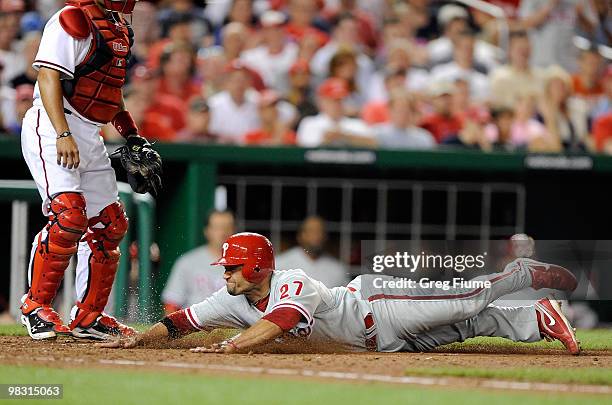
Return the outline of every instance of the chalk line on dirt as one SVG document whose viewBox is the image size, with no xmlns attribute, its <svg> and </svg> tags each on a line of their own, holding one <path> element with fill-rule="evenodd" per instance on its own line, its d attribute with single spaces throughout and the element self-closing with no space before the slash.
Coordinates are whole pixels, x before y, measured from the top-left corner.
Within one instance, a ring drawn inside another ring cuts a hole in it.
<svg viewBox="0 0 612 405">
<path fill-rule="evenodd" d="M 163 361 L 155 362 L 137 360 L 115 359 L 98 359 L 97 363 L 105 365 L 149 367 L 160 367 L 180 369 L 196 369 L 212 371 L 219 371 L 245 373 L 263 375 L 280 375 L 354 381 L 363 381 L 418 385 L 425 386 L 457 386 L 457 379 L 440 377 L 393 376 L 378 374 L 372 374 L 302 369 L 275 368 L 193 363 Z M 558 384 L 557 383 L 529 382 L 488 379 L 484 380 L 476 380 L 477 386 L 483 388 L 506 390 L 597 394 L 612 394 L 612 387 L 597 385 Z M 61 361 L 83 363 L 83 359 L 67 357 L 60 359 L 53 357 L 40 357 L 35 360 L 60 362 Z"/>
</svg>

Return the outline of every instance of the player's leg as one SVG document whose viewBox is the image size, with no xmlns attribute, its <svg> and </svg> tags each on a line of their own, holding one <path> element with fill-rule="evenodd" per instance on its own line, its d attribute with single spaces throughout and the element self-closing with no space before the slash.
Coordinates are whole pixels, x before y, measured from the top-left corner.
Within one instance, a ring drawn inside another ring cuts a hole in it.
<svg viewBox="0 0 612 405">
<path fill-rule="evenodd" d="M 452 324 L 440 326 L 427 331 L 413 335 L 411 339 L 406 340 L 405 351 L 428 351 L 439 346 L 451 343 L 462 342 L 469 338 L 480 336 L 502 337 L 519 342 L 533 342 L 541 340 L 535 309 L 533 305 L 521 307 L 499 307 L 490 305 L 477 315 L 466 320 Z"/>
<path fill-rule="evenodd" d="M 123 208 L 118 201 L 118 195 L 115 175 L 103 145 L 101 142 L 93 148 L 97 149 L 96 158 L 82 175 L 82 187 L 88 203 L 88 213 L 90 217 L 86 236 L 79 246 L 76 278 L 77 302 L 71 312 L 71 327 L 73 335 L 81 338 L 106 339 L 113 336 L 134 334 L 134 330 L 116 321 L 116 319 L 104 313 L 104 309 L 108 301 L 120 257 L 119 246 L 128 228 L 128 221 Z"/>
<path fill-rule="evenodd" d="M 393 329 L 400 340 L 408 339 L 416 334 L 423 333 L 437 327 L 452 324 L 466 320 L 479 314 L 492 302 L 502 296 L 529 287 L 538 288 L 551 288 L 573 290 L 576 286 L 576 280 L 570 272 L 561 267 L 522 258 L 509 263 L 502 272 L 476 278 L 475 281 L 488 281 L 491 287 L 432 289 L 420 286 L 399 291 L 390 290 L 388 294 L 380 294 L 370 298 L 375 316 L 382 330 Z"/>
<path fill-rule="evenodd" d="M 80 175 L 77 169 L 66 169 L 56 163 L 56 135 L 45 113 L 39 108 L 33 107 L 26 115 L 22 132 L 22 149 L 24 157 L 43 200 L 43 214 L 49 217 L 49 222 L 36 236 L 33 244 L 28 277 L 29 290 L 22 300 L 22 322 L 27 329 L 30 336 L 35 339 L 54 338 L 57 334 L 69 333 L 69 329 L 63 324 L 59 316 L 51 306 L 71 257 L 77 250 L 78 242 L 86 228 L 87 222 L 85 199 L 79 189 Z"/>
<path fill-rule="evenodd" d="M 415 336 L 406 342 L 404 350 L 409 351 L 429 351 L 436 347 L 451 343 L 462 342 L 469 338 L 481 336 L 494 337 L 502 337 L 517 342 L 536 342 L 546 338 L 550 340 L 559 340 L 573 354 L 577 354 L 581 351 L 573 329 L 564 315 L 558 302 L 551 299 L 546 298 L 537 301 L 535 305 L 516 307 L 500 307 L 491 305 L 474 317 L 454 324 L 441 326 Z"/>
</svg>

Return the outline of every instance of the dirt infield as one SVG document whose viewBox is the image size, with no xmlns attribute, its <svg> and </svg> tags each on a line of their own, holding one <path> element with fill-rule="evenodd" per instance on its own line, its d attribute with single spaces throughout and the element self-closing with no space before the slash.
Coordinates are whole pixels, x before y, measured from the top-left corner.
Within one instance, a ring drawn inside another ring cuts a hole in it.
<svg viewBox="0 0 612 405">
<path fill-rule="evenodd" d="M 297 354 L 247 354 L 227 355 L 191 353 L 184 348 L 145 348 L 128 350 L 99 348 L 90 342 L 71 338 L 60 338 L 54 341 L 35 342 L 24 336 L 0 336 L 0 364 L 21 365 L 33 364 L 54 367 L 139 367 L 151 370 L 179 370 L 192 372 L 221 374 L 254 373 L 273 375 L 284 375 L 291 378 L 338 378 L 348 380 L 368 379 L 373 381 L 413 383 L 427 385 L 466 386 L 478 386 L 488 388 L 517 389 L 539 389 L 545 391 L 558 391 L 561 385 L 541 384 L 540 388 L 534 387 L 488 386 L 478 379 L 468 378 L 408 378 L 405 373 L 407 368 L 422 368 L 462 366 L 492 368 L 536 367 L 541 368 L 612 368 L 612 351 L 586 351 L 579 356 L 570 356 L 562 350 L 544 349 L 510 349 L 493 353 L 490 348 L 473 347 L 452 352 L 416 353 L 319 353 Z M 563 391 L 612 393 L 612 387 L 602 387 L 600 391 L 584 390 L 584 386 L 563 384 Z M 184 341 L 181 346 L 194 346 L 194 342 Z"/>
</svg>

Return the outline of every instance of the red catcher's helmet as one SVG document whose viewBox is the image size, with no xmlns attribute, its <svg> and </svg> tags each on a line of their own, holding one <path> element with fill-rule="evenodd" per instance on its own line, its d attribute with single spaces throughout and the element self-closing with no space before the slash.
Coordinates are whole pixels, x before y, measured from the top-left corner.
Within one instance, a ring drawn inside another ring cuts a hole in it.
<svg viewBox="0 0 612 405">
<path fill-rule="evenodd" d="M 262 235 L 255 233 L 244 232 L 231 235 L 222 246 L 222 257 L 210 265 L 221 265 L 226 266 L 243 265 L 242 272 L 245 279 L 252 283 L 259 283 L 263 281 L 267 275 L 272 273 L 275 267 L 273 246 L 269 240 Z"/>
<path fill-rule="evenodd" d="M 136 0 L 104 0 L 104 7 L 108 10 L 114 12 L 118 12 L 124 14 L 131 14 L 135 6 Z"/>
</svg>

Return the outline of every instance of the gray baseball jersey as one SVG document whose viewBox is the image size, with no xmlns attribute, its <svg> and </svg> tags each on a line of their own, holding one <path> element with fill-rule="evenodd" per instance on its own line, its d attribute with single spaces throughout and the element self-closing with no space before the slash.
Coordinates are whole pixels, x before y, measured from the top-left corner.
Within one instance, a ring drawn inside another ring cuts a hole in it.
<svg viewBox="0 0 612 405">
<path fill-rule="evenodd" d="M 490 287 L 462 287 L 443 289 L 417 287 L 409 288 L 395 288 L 388 283 L 398 280 L 390 276 L 366 275 L 357 277 L 346 287 L 327 288 L 320 282 L 309 277 L 301 270 L 275 271 L 272 277 L 269 303 L 264 313 L 248 302 L 244 296 L 231 296 L 224 287 L 207 299 L 188 308 L 186 312 L 190 322 L 196 329 L 209 330 L 220 327 L 247 328 L 275 309 L 285 307 L 297 309 L 302 315 L 302 321 L 289 333 L 319 341 L 332 341 L 353 350 L 404 351 L 425 351 L 440 345 L 460 341 L 476 336 L 497 336 L 524 342 L 539 341 L 540 337 L 534 307 L 499 308 L 489 304 L 501 296 L 530 286 L 532 281 L 530 273 L 524 263 L 527 259 L 518 259 L 506 266 L 503 272 L 476 278 L 476 282 L 490 282 Z"/>
</svg>

